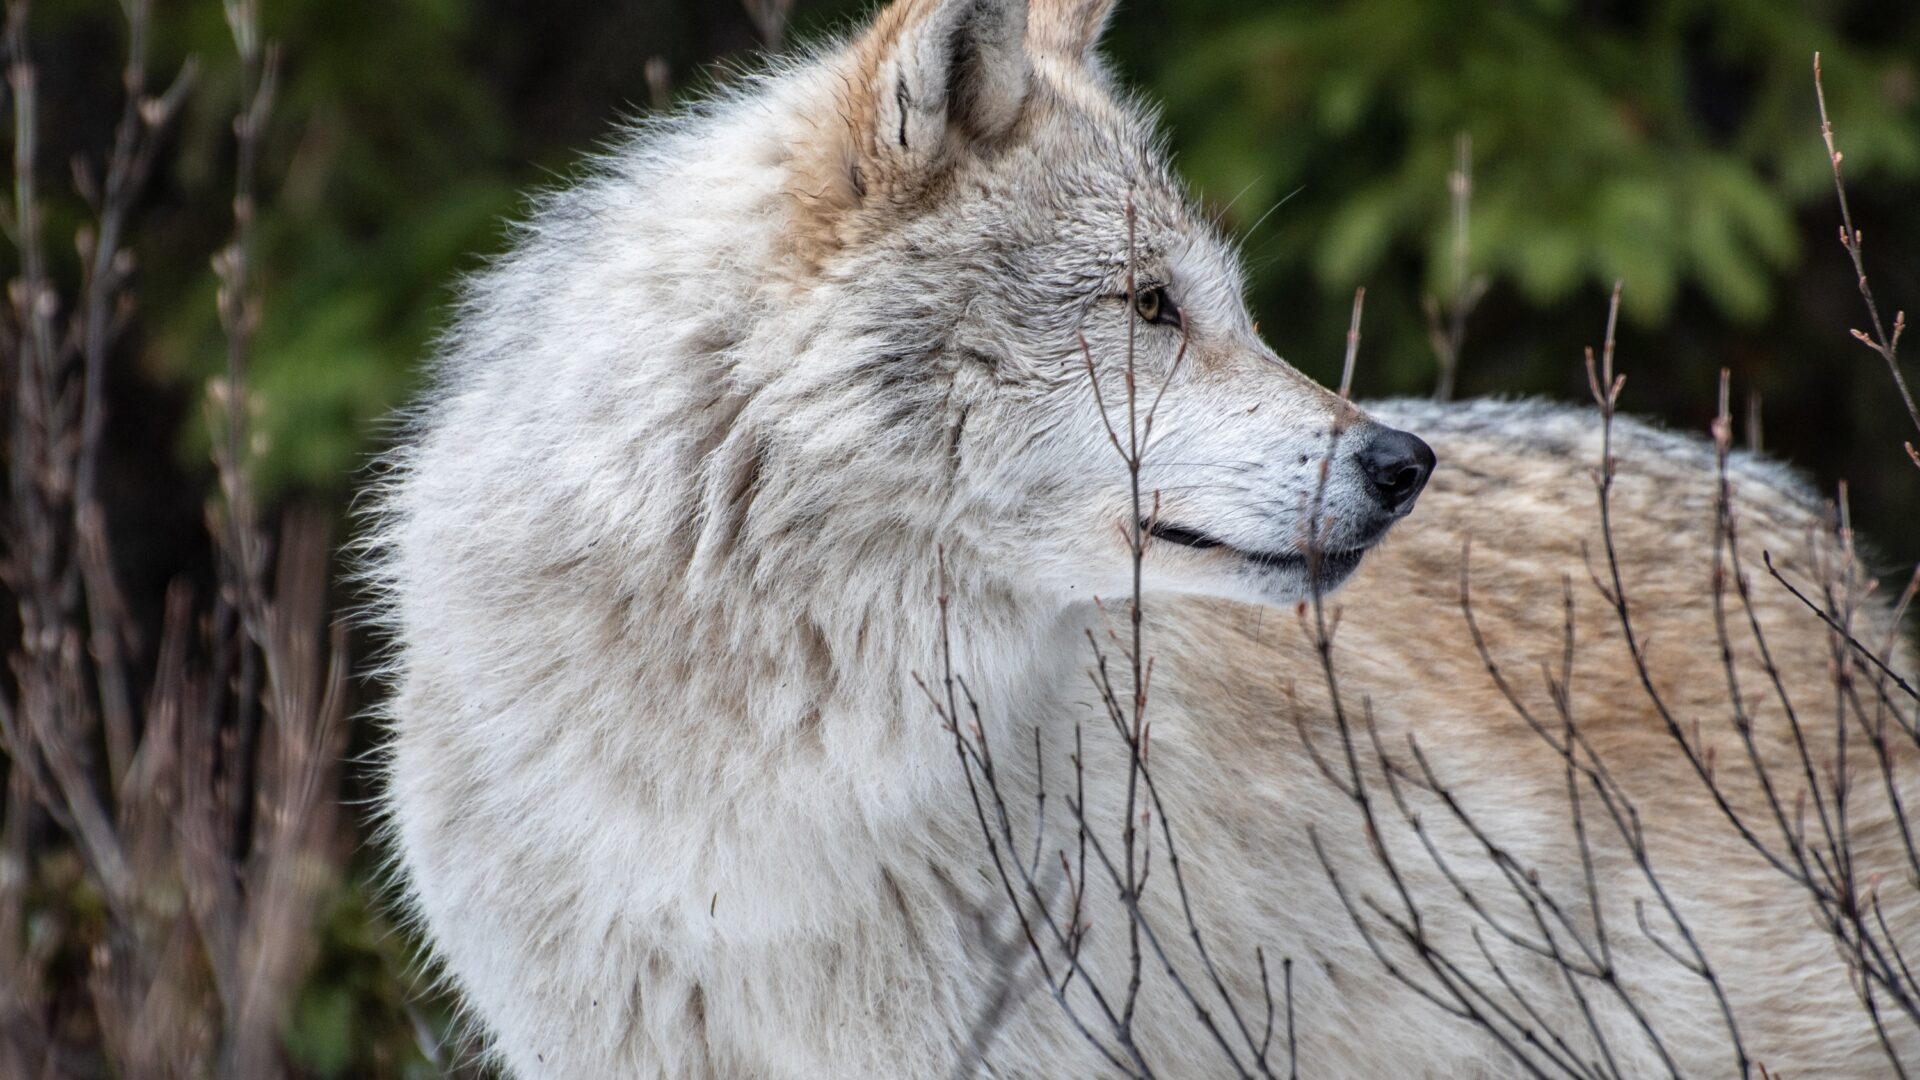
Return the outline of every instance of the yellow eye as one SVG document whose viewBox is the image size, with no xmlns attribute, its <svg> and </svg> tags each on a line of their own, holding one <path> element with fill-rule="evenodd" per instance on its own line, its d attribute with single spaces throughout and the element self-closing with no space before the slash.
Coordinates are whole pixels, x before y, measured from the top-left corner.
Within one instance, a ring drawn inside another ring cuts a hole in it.
<svg viewBox="0 0 1920 1080">
<path fill-rule="evenodd" d="M 1166 303 L 1163 288 L 1153 287 L 1137 291 L 1134 300 L 1135 311 L 1141 319 L 1149 323 L 1159 322 L 1168 312 L 1170 305 Z"/>
</svg>

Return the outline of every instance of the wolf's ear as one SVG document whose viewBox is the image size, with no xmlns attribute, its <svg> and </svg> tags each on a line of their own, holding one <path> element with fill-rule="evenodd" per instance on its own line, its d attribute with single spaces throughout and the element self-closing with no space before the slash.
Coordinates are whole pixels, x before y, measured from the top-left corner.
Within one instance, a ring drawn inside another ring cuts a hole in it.
<svg viewBox="0 0 1920 1080">
<path fill-rule="evenodd" d="M 1076 60 L 1082 59 L 1097 45 L 1115 5 L 1115 0 L 1032 0 L 1029 22 L 1028 39 L 1035 51 Z"/>
<path fill-rule="evenodd" d="M 1029 66 L 1025 43 L 1028 0 L 897 0 L 882 11 L 871 28 L 850 50 L 840 105 L 848 142 L 837 166 L 855 204 L 911 202 L 965 150 L 1003 135 L 1014 123 L 1027 96 Z"/>
<path fill-rule="evenodd" d="M 1027 17 L 1027 0 L 900 0 L 884 11 L 858 49 L 857 79 L 872 106 L 866 121 L 870 155 L 902 168 L 935 168 L 967 141 L 997 136 L 1011 126 L 1027 94 L 1028 66 L 1024 43 Z"/>
<path fill-rule="evenodd" d="M 816 119 L 832 126 L 835 138 L 801 137 L 787 163 L 791 175 L 786 188 L 796 207 L 792 242 L 803 262 L 813 263 L 850 244 L 891 215 L 917 205 L 961 156 L 991 145 L 1013 127 L 1028 96 L 1030 66 L 1026 40 L 1028 0 L 894 0 L 843 56 L 837 76 L 835 115 Z"/>
</svg>

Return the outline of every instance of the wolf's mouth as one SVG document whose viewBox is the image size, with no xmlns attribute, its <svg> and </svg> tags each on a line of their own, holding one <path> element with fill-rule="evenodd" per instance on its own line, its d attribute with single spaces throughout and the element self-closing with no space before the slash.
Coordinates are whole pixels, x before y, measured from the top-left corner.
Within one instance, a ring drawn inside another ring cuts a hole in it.
<svg viewBox="0 0 1920 1080">
<path fill-rule="evenodd" d="M 1254 551 L 1236 547 L 1214 536 L 1190 528 L 1151 521 L 1146 529 L 1150 536 L 1174 544 L 1198 550 L 1218 549 L 1265 568 L 1283 570 L 1307 570 L 1310 561 L 1308 553 L 1297 551 L 1276 552 Z M 1312 554 L 1319 579 L 1342 579 L 1357 568 L 1370 546 L 1364 545 L 1347 549 L 1316 552 Z"/>
</svg>

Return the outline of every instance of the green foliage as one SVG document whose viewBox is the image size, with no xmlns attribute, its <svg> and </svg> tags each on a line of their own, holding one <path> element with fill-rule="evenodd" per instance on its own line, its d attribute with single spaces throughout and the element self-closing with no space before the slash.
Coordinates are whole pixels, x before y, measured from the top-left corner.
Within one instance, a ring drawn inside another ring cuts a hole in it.
<svg viewBox="0 0 1920 1080">
<path fill-rule="evenodd" d="M 400 4 L 302 0 L 269 6 L 271 35 L 283 44 L 283 68 L 269 144 L 257 287 L 265 300 L 252 370 L 260 443 L 259 481 L 268 495 L 299 487 L 338 498 L 378 442 L 383 418 L 409 394 L 457 273 L 495 246 L 523 179 L 505 158 L 511 141 L 504 102 L 464 55 L 477 10 L 463 0 Z M 177 159 L 177 182 L 187 191 L 213 197 L 231 188 L 228 126 L 238 90 L 217 5 L 201 5 L 168 26 L 167 53 L 197 58 L 205 87 L 186 121 Z M 216 317 L 212 271 L 198 268 L 192 276 L 145 282 L 150 304 L 159 299 L 149 360 L 162 378 L 198 383 L 223 367 L 225 345 Z M 208 249 L 219 246 L 224 220 L 169 223 Z M 205 428 L 192 427 L 181 448 L 189 460 L 205 459 Z M 203 197 L 199 204 L 224 207 L 223 198 Z"/>
<path fill-rule="evenodd" d="M 1782 272 L 1801 255 L 1794 211 L 1831 195 L 1809 93 L 1811 52 L 1826 50 L 1831 91 L 1849 103 L 1846 131 L 1854 175 L 1906 181 L 1920 174 L 1919 50 L 1910 15 L 1892 16 L 1906 39 L 1842 35 L 1847 14 L 1787 0 L 1688 0 L 1638 5 L 1400 0 L 1289 4 L 1257 13 L 1219 0 L 1166 4 L 1181 50 L 1164 61 L 1148 59 L 1195 183 L 1213 195 L 1240 193 L 1229 219 L 1244 226 L 1296 188 L 1284 258 L 1302 258 L 1320 285 L 1344 290 L 1377 279 L 1397 251 L 1424 253 L 1426 289 L 1449 289 L 1447 177 L 1458 132 L 1471 135 L 1476 181 L 1471 211 L 1472 268 L 1516 287 L 1525 302 L 1543 307 L 1625 277 L 1627 312 L 1647 326 L 1668 318 L 1683 287 L 1698 287 L 1726 319 L 1747 324 L 1765 316 Z"/>
<path fill-rule="evenodd" d="M 424 1080 L 442 1074 L 422 1053 L 421 1039 L 450 1028 L 445 1001 L 433 993 L 427 980 L 410 978 L 417 965 L 403 938 L 379 910 L 377 887 L 363 881 L 338 888 L 324 915 L 319 963 L 289 1020 L 286 1038 L 287 1055 L 303 1075 L 325 1080 L 348 1080 L 359 1077 L 386 1077 Z"/>
</svg>

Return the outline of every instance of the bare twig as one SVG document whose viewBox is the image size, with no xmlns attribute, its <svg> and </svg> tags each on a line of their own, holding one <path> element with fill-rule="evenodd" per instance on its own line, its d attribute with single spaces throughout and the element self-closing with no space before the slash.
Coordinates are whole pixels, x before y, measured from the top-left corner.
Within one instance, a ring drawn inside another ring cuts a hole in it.
<svg viewBox="0 0 1920 1080">
<path fill-rule="evenodd" d="M 1854 226 L 1842 172 L 1843 155 L 1837 146 L 1826 103 L 1819 55 L 1816 51 L 1813 60 L 1813 73 L 1822 134 L 1833 176 L 1841 217 L 1839 239 L 1853 266 L 1857 286 L 1867 309 L 1870 331 L 1851 330 L 1853 337 L 1881 356 L 1916 431 L 1920 431 L 1920 411 L 1902 373 L 1898 360 L 1898 347 L 1906 326 L 1905 311 L 1896 311 L 1891 333 L 1887 331 L 1877 302 L 1869 283 L 1863 255 L 1864 235 Z M 1916 466 L 1920 466 L 1920 453 L 1911 441 L 1905 447 Z"/>
<path fill-rule="evenodd" d="M 1455 165 L 1448 175 L 1451 218 L 1450 273 L 1452 295 L 1444 307 L 1436 297 L 1428 296 L 1424 303 L 1430 342 L 1439 365 L 1433 397 L 1438 401 L 1449 401 L 1456 392 L 1458 367 L 1466 336 L 1466 322 L 1488 289 L 1486 277 L 1471 274 L 1469 263 L 1471 248 L 1469 228 L 1472 193 L 1472 143 L 1470 135 L 1463 131 L 1456 136 Z"/>
<path fill-rule="evenodd" d="M 770 51 L 779 48 L 783 41 L 793 5 L 793 0 L 742 0 L 744 7 L 760 38 L 762 47 Z"/>
<path fill-rule="evenodd" d="M 1105 377 L 1085 336 L 1080 337 L 1082 356 L 1105 435 L 1128 472 L 1131 519 L 1125 530 L 1132 579 L 1124 631 L 1108 626 L 1107 639 L 1126 666 L 1125 683 L 1118 680 L 1101 638 L 1089 630 L 1095 692 L 1128 760 L 1117 846 L 1109 844 L 1086 802 L 1080 732 L 1075 733 L 1073 794 L 1066 799 L 1078 854 L 1078 870 L 1064 847 L 1055 852 L 1067 884 L 1063 897 L 1039 882 L 1046 798 L 1043 748 L 1036 731 L 1035 835 L 1029 860 L 1005 857 L 1019 848 L 984 724 L 976 712 L 965 722 L 954 688 L 965 683 L 952 675 L 944 590 L 940 599 L 943 693 L 927 692 L 946 730 L 952 735 L 1002 892 L 1056 1003 L 1109 1064 L 1128 1076 L 1148 1077 L 1156 1073 L 1134 1030 L 1140 996 L 1153 969 L 1182 997 L 1233 1075 L 1270 1077 L 1274 1004 L 1263 951 L 1257 954 L 1266 1024 L 1258 1033 L 1212 956 L 1186 880 L 1178 837 L 1151 767 L 1152 727 L 1149 716 L 1153 665 L 1143 636 L 1143 555 L 1159 498 L 1143 488 L 1142 475 L 1158 409 L 1167 385 L 1181 370 L 1188 344 L 1183 321 L 1180 346 L 1151 399 L 1142 396 L 1136 334 L 1135 211 L 1127 200 L 1128 256 L 1123 293 L 1129 312 L 1124 364 L 1117 372 L 1126 400 L 1110 404 L 1101 388 Z M 1089 884 L 1089 853 L 1094 867 L 1111 887 L 1127 919 L 1125 984 L 1103 988 L 1081 961 L 1085 891 Z M 1178 924 L 1201 967 L 1197 975 L 1181 969 L 1165 932 L 1143 903 L 1158 855 L 1180 901 Z M 1078 979 L 1106 1028 L 1097 1032 L 1065 994 Z M 1296 1060 L 1291 959 L 1284 962 L 1290 1062 Z M 975 1024 L 973 1056 L 984 1057 L 980 1044 L 991 1035 Z"/>
<path fill-rule="evenodd" d="M 1356 288 L 1351 314 L 1349 329 L 1346 336 L 1346 347 L 1343 361 L 1341 378 L 1337 394 L 1343 401 L 1350 400 L 1351 387 L 1361 338 L 1361 325 L 1365 296 L 1365 287 Z"/>
</svg>

